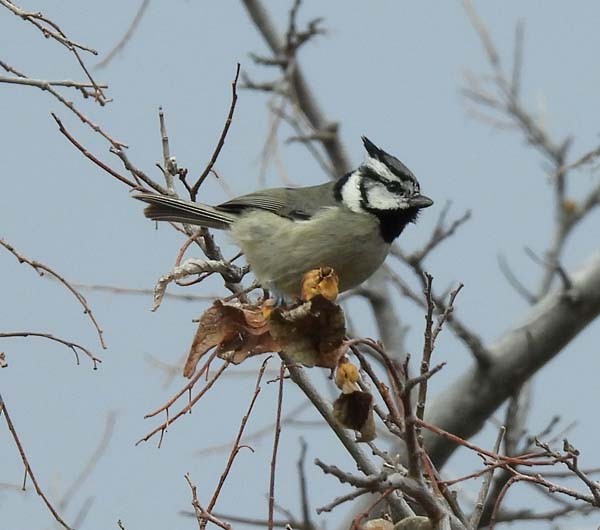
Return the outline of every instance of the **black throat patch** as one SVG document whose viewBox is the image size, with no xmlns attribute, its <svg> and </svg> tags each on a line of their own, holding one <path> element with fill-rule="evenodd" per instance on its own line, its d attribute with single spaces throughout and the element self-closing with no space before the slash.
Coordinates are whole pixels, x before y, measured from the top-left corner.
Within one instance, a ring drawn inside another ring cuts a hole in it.
<svg viewBox="0 0 600 530">
<path fill-rule="evenodd" d="M 386 243 L 391 244 L 402 232 L 409 223 L 415 222 L 419 214 L 419 210 L 415 208 L 412 208 L 400 210 L 378 210 L 370 208 L 365 209 L 378 218 L 381 237 Z"/>
</svg>

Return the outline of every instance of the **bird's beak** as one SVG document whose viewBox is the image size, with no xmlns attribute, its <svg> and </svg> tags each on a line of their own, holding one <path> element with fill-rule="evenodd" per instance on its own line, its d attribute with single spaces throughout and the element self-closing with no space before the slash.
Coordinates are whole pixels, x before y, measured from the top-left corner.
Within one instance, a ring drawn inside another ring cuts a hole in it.
<svg viewBox="0 0 600 530">
<path fill-rule="evenodd" d="M 417 195 L 407 199 L 411 207 L 420 209 L 429 207 L 429 206 L 433 205 L 433 200 L 423 195 Z"/>
</svg>

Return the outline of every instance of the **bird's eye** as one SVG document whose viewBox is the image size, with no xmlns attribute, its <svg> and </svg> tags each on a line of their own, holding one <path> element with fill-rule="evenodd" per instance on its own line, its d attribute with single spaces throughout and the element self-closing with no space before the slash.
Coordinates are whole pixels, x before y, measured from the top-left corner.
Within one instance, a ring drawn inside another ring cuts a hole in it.
<svg viewBox="0 0 600 530">
<path fill-rule="evenodd" d="M 399 193 L 403 190 L 401 183 L 393 181 L 387 183 L 386 186 L 389 191 L 395 193 Z"/>
</svg>

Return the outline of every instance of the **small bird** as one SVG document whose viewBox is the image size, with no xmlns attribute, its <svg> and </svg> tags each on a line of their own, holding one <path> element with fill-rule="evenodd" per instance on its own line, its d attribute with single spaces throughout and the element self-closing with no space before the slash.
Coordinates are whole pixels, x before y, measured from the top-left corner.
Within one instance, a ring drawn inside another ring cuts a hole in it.
<svg viewBox="0 0 600 530">
<path fill-rule="evenodd" d="M 263 287 L 283 297 L 298 297 L 303 275 L 308 271 L 322 267 L 332 267 L 338 275 L 340 292 L 356 287 L 370 277 L 383 263 L 395 238 L 401 234 L 406 225 L 416 220 L 420 210 L 432 205 L 433 201 L 420 193 L 420 186 L 414 175 L 401 161 L 379 148 L 363 135 L 362 140 L 367 153 L 366 159 L 358 168 L 334 181 L 310 187 L 265 189 L 235 198 L 216 206 L 211 206 L 155 194 L 139 193 L 132 196 L 150 205 L 144 209 L 145 216 L 153 220 L 185 223 L 229 231 L 234 242 L 241 248 L 256 277 Z"/>
</svg>

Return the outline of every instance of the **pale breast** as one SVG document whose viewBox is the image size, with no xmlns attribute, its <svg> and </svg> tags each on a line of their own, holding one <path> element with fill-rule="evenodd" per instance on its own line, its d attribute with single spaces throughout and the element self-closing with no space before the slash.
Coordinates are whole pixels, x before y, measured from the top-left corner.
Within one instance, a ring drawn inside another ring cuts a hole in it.
<svg viewBox="0 0 600 530">
<path fill-rule="evenodd" d="M 282 218 L 272 213 L 255 210 L 244 215 L 231 226 L 231 236 L 243 251 L 257 278 L 263 285 L 272 287 L 284 294 L 294 296 L 298 294 L 302 275 L 309 270 L 325 266 L 333 267 L 340 279 L 340 291 L 351 289 L 366 280 L 383 263 L 390 247 L 381 239 L 378 219 L 370 214 L 355 213 L 343 208 L 326 208 L 308 221 L 295 221 Z"/>
</svg>

